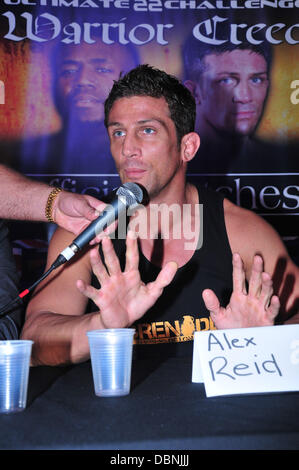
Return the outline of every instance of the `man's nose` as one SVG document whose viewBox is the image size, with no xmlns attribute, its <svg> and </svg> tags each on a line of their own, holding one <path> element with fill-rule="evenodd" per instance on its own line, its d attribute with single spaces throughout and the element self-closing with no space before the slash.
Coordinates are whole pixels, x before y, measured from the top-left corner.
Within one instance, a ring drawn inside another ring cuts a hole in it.
<svg viewBox="0 0 299 470">
<path fill-rule="evenodd" d="M 138 144 L 138 140 L 134 133 L 127 132 L 123 140 L 122 151 L 123 156 L 127 157 L 128 158 L 136 156 L 140 156 L 140 149 Z"/>
<path fill-rule="evenodd" d="M 89 69 L 88 67 L 83 65 L 78 72 L 77 75 L 76 85 L 79 86 L 94 86 L 94 83 L 93 74 Z"/>
<path fill-rule="evenodd" d="M 252 92 L 249 83 L 246 81 L 242 81 L 242 80 L 234 87 L 233 100 L 234 102 L 247 103 L 251 101 L 252 99 Z"/>
</svg>

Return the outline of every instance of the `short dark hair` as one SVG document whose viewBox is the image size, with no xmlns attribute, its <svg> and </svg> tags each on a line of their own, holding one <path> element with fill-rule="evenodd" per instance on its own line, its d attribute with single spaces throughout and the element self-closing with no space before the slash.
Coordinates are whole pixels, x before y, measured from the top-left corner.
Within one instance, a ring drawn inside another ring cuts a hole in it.
<svg viewBox="0 0 299 470">
<path fill-rule="evenodd" d="M 121 98 L 126 98 L 136 96 L 148 96 L 156 98 L 164 97 L 168 105 L 171 118 L 175 125 L 178 142 L 179 146 L 183 136 L 194 131 L 195 124 L 196 108 L 195 101 L 192 95 L 189 91 L 176 77 L 149 65 L 144 64 L 138 66 L 132 70 L 115 82 L 105 102 L 105 124 L 107 128 L 108 122 L 109 114 L 114 102 Z"/>
<path fill-rule="evenodd" d="M 213 45 L 204 43 L 198 40 L 193 35 L 188 37 L 184 45 L 182 53 L 184 65 L 184 79 L 198 80 L 199 76 L 204 72 L 205 68 L 204 60 L 205 56 L 213 54 L 222 54 L 226 52 L 231 52 L 235 50 L 249 50 L 264 57 L 267 65 L 267 71 L 269 74 L 272 61 L 272 54 L 271 45 L 266 41 L 265 41 L 258 45 L 249 43 L 248 41 L 242 41 L 241 44 L 234 44 L 228 41 L 220 45 Z"/>
</svg>

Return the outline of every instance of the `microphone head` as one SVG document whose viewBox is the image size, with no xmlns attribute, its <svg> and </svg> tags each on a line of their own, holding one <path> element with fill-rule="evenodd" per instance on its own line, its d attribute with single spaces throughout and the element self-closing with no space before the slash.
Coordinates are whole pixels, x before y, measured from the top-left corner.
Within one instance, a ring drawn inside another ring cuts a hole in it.
<svg viewBox="0 0 299 470">
<path fill-rule="evenodd" d="M 129 207 L 133 206 L 137 204 L 141 204 L 144 199 L 145 196 L 144 191 L 145 191 L 141 186 L 136 183 L 131 182 L 127 182 L 120 186 L 116 192 L 117 196 L 125 198 L 126 202 L 126 205 Z"/>
</svg>

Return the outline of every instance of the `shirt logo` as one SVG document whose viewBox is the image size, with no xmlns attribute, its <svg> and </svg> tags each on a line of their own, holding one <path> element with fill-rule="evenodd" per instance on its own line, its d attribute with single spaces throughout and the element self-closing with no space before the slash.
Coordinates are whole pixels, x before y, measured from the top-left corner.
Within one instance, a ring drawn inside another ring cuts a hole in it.
<svg viewBox="0 0 299 470">
<path fill-rule="evenodd" d="M 210 317 L 200 317 L 196 318 L 190 315 L 183 315 L 181 319 L 170 322 L 168 321 L 164 321 L 145 323 L 139 323 L 134 325 L 136 329 L 134 340 L 134 344 L 146 344 L 169 343 L 178 342 L 193 341 L 194 331 L 199 331 L 216 329 Z"/>
</svg>

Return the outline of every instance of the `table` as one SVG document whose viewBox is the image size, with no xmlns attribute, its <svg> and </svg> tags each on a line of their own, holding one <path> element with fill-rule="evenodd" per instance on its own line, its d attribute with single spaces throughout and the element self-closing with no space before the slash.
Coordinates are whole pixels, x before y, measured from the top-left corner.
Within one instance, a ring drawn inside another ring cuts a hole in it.
<svg viewBox="0 0 299 470">
<path fill-rule="evenodd" d="M 39 367 L 30 369 L 27 410 L 11 415 L 0 415 L 0 449 L 6 449 L 64 450 L 105 449 L 111 450 L 140 449 L 188 450 L 195 449 L 299 449 L 299 393 L 288 393 L 206 398 L 204 385 L 191 382 L 192 358 L 168 358 L 164 360 L 156 358 L 134 361 L 132 368 L 132 388 L 129 396 L 114 398 L 100 398 L 95 396 L 90 362 L 63 368 Z"/>
</svg>

